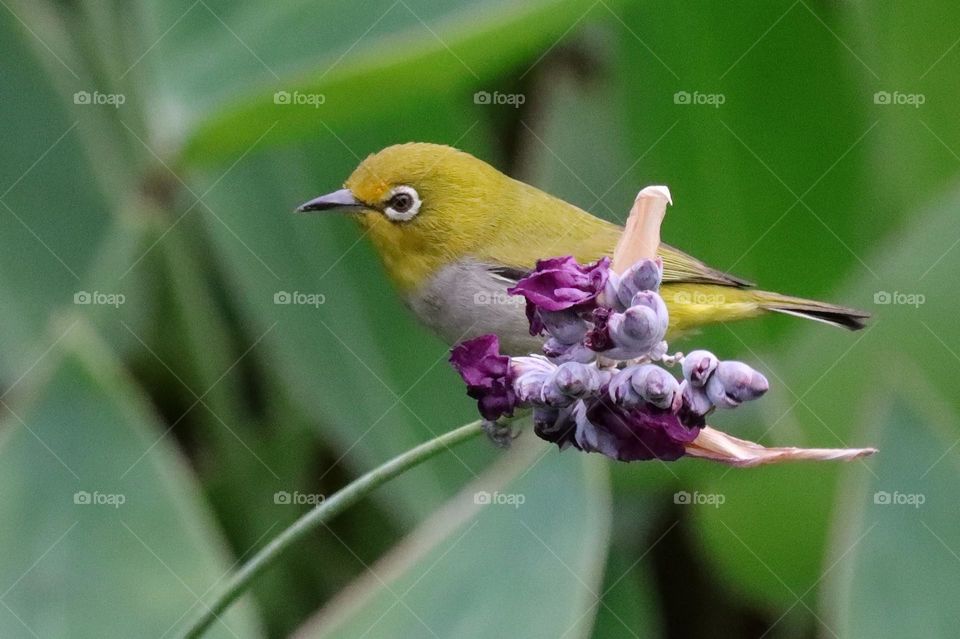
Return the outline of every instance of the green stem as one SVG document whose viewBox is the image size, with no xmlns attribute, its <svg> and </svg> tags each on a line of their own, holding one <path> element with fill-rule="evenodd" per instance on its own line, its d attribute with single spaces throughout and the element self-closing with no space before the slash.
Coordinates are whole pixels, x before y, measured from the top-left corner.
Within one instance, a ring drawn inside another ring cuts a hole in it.
<svg viewBox="0 0 960 639">
<path fill-rule="evenodd" d="M 249 588 L 256 577 L 277 562 L 282 553 L 309 533 L 359 501 L 379 486 L 451 447 L 469 440 L 483 432 L 479 419 L 439 436 L 395 457 L 387 462 L 363 475 L 302 516 L 260 550 L 233 575 L 223 590 L 210 605 L 205 605 L 190 625 L 183 637 L 190 639 L 198 638 Z"/>
</svg>

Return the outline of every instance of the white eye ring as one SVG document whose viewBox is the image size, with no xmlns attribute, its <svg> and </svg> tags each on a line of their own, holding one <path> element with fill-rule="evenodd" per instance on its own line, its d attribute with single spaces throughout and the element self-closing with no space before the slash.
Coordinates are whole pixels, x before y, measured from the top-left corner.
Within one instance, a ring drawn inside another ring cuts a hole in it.
<svg viewBox="0 0 960 639">
<path fill-rule="evenodd" d="M 421 204 L 420 198 L 416 190 L 408 186 L 402 185 L 393 188 L 390 192 L 390 196 L 387 201 L 387 205 L 384 210 L 385 215 L 390 219 L 394 221 L 409 221 L 418 214 Z"/>
</svg>

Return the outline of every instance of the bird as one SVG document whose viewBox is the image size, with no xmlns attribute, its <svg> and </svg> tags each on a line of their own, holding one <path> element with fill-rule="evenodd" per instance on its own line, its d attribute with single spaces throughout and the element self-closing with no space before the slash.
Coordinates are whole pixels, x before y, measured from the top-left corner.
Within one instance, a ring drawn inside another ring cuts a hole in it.
<svg viewBox="0 0 960 639">
<path fill-rule="evenodd" d="M 571 255 L 583 264 L 611 256 L 624 228 L 597 217 L 565 201 L 503 173 L 485 161 L 454 147 L 433 143 L 413 142 L 389 146 L 363 159 L 343 184 L 343 188 L 307 201 L 295 210 L 300 213 L 339 212 L 353 215 L 371 241 L 400 296 L 420 321 L 450 345 L 484 334 L 497 334 L 504 353 L 517 355 L 540 351 L 544 338 L 530 334 L 522 299 L 506 292 L 533 269 L 538 259 Z M 855 309 L 758 289 L 752 283 L 712 267 L 674 247 L 661 242 L 658 252 L 664 266 L 660 292 L 669 310 L 668 340 L 682 337 L 705 325 L 751 318 L 770 312 L 797 316 L 852 330 L 862 329 L 870 314 Z"/>
</svg>

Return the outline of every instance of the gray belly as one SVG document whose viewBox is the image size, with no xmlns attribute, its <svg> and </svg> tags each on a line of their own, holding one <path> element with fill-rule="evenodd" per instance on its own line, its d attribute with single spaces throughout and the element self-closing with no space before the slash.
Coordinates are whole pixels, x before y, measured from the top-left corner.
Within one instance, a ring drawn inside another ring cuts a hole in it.
<svg viewBox="0 0 960 639">
<path fill-rule="evenodd" d="M 499 335 L 502 352 L 515 355 L 540 352 L 543 338 L 530 336 L 526 319 L 524 297 L 507 295 L 506 290 L 514 283 L 491 272 L 484 265 L 472 260 L 465 260 L 443 268 L 407 299 L 407 303 L 417 316 L 450 345 L 469 338 L 491 333 Z"/>
</svg>

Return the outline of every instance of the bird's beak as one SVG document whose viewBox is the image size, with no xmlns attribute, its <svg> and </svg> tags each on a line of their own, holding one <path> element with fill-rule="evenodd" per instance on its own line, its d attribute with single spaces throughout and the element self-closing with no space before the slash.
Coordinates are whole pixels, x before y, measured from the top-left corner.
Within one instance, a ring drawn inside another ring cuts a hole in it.
<svg viewBox="0 0 960 639">
<path fill-rule="evenodd" d="M 331 193 L 317 197 L 298 206 L 295 212 L 302 213 L 320 211 L 338 210 L 345 211 L 356 210 L 365 207 L 362 203 L 356 199 L 349 189 L 341 189 Z"/>
</svg>

